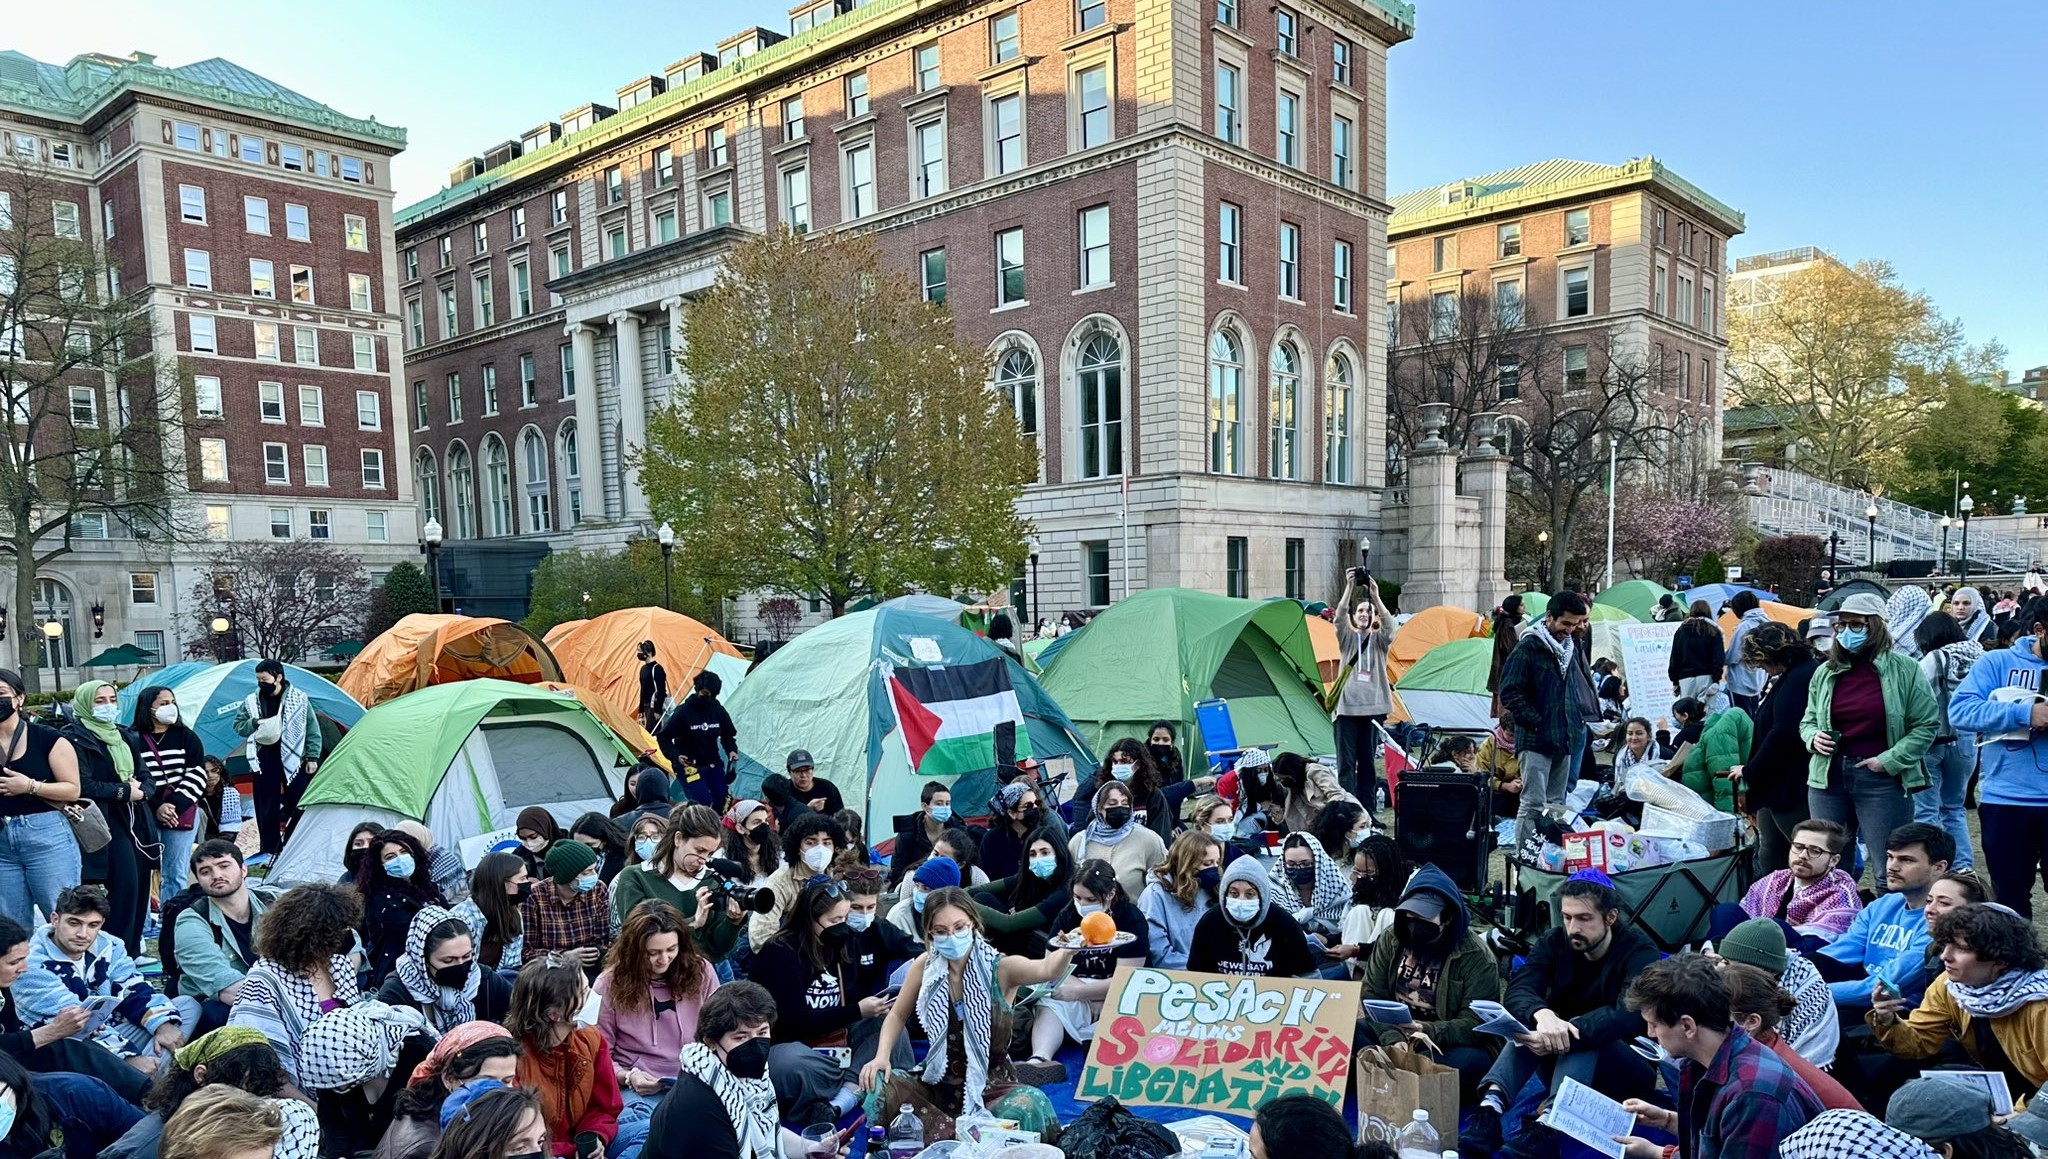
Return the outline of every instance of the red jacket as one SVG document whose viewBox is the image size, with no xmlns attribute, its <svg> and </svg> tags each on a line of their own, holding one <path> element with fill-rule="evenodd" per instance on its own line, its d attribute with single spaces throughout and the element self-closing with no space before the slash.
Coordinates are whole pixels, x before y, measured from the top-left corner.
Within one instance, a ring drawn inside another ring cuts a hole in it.
<svg viewBox="0 0 2048 1159">
<path fill-rule="evenodd" d="M 566 1158 L 575 1154 L 575 1136 L 594 1132 L 607 1146 L 616 1138 L 623 1101 L 610 1051 L 601 1034 L 593 1028 L 580 1027 L 551 1052 L 528 1040 L 522 1040 L 517 1072 L 520 1085 L 539 1091 L 555 1154 Z"/>
</svg>

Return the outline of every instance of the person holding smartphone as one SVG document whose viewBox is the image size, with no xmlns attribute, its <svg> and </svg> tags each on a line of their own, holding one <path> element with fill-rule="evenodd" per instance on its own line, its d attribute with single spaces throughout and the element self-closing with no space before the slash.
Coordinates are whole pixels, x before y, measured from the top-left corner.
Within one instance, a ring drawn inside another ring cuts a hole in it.
<svg viewBox="0 0 2048 1159">
<path fill-rule="evenodd" d="M 1377 583 L 1364 566 L 1349 569 L 1344 590 L 1334 605 L 1341 664 L 1341 684 L 1333 718 L 1336 735 L 1339 783 L 1370 810 L 1377 799 L 1377 782 L 1373 759 L 1375 727 L 1383 724 L 1393 705 L 1385 664 L 1393 638 L 1392 615 L 1381 599 Z M 1362 587 L 1364 598 L 1353 607 L 1354 590 Z"/>
</svg>

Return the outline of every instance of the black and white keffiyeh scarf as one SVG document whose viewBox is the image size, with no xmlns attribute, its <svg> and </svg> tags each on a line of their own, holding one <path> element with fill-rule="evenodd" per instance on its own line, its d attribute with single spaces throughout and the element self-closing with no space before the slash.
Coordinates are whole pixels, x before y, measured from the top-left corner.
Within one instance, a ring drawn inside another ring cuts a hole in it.
<svg viewBox="0 0 2048 1159">
<path fill-rule="evenodd" d="M 1947 982 L 1950 994 L 1959 1007 L 1974 1018 L 1984 1019 L 2002 1017 L 2030 1003 L 2048 1000 L 2048 970 L 2026 971 L 2014 968 L 1986 985 L 1976 987 L 1966 986 L 1952 978 Z"/>
<path fill-rule="evenodd" d="M 474 1001 L 479 988 L 481 971 L 473 962 L 463 988 L 453 989 L 439 985 L 433 978 L 426 963 L 428 934 L 437 926 L 455 917 L 450 911 L 439 906 L 429 905 L 422 907 L 410 924 L 404 951 L 396 963 L 396 971 L 409 995 L 418 1001 L 437 1031 L 445 1031 L 475 1018 Z"/>
<path fill-rule="evenodd" d="M 738 1142 L 740 1159 L 780 1159 L 779 1123 L 775 1091 L 769 1078 L 747 1079 L 733 1074 L 708 1045 L 693 1041 L 682 1049 L 679 1061 L 680 1072 L 695 1077 L 712 1091 L 726 1111 Z"/>
<path fill-rule="evenodd" d="M 1854 1156 L 1860 1159 L 1939 1159 L 1938 1154 L 1918 1139 L 1894 1128 L 1866 1112 L 1837 1109 L 1825 1111 L 1783 1140 L 1779 1151 L 1780 1159 L 1838 1159 L 1843 1156 Z"/>
<path fill-rule="evenodd" d="M 989 1074 L 989 1052 L 993 1029 L 993 997 L 1000 954 L 978 934 L 965 960 L 959 1003 L 953 1002 L 949 990 L 949 963 L 935 951 L 928 953 L 916 1005 L 919 1020 L 931 1045 L 922 1073 L 927 1083 L 943 1083 L 948 1070 L 948 1019 L 956 1015 L 962 1020 L 966 1050 L 963 1107 L 980 1108 Z"/>
</svg>

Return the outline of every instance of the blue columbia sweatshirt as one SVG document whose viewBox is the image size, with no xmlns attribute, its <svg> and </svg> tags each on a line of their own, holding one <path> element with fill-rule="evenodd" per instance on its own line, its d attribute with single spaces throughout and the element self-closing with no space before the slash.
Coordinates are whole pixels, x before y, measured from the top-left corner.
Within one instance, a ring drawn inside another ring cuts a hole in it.
<svg viewBox="0 0 2048 1159">
<path fill-rule="evenodd" d="M 2015 700 L 1993 700 L 1994 691 L 2005 687 L 2032 694 L 2041 691 L 2044 666 L 2031 636 L 2021 636 L 2010 648 L 1991 652 L 1979 659 L 1953 695 L 1949 707 L 1950 724 L 1958 731 L 1979 734 L 1980 738 L 2011 732 L 2028 733 L 2034 698 L 2031 694 Z M 2041 807 L 2048 804 L 2048 731 L 2034 731 L 2023 741 L 1992 741 L 1979 748 L 1982 772 L 1980 800 L 1983 804 Z"/>
<path fill-rule="evenodd" d="M 1848 930 L 1818 952 L 1846 966 L 1864 968 L 1864 978 L 1828 984 L 1840 1009 L 1869 1009 L 1876 982 L 1882 979 L 1887 987 L 1905 998 L 1909 1006 L 1917 1006 L 1930 978 L 1929 957 L 1931 938 L 1924 909 L 1909 909 L 1902 893 L 1886 893 L 1859 912 Z"/>
</svg>

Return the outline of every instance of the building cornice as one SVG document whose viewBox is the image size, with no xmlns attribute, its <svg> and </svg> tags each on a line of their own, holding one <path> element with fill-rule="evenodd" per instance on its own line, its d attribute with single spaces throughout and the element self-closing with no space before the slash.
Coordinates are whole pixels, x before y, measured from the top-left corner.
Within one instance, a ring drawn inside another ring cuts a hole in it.
<svg viewBox="0 0 2048 1159">
<path fill-rule="evenodd" d="M 68 83 L 81 95 L 70 101 L 58 99 L 41 90 L 0 79 L 0 108 L 73 122 L 89 130 L 125 97 L 149 95 L 179 100 L 196 100 L 284 123 L 355 138 L 399 151 L 407 145 L 406 129 L 380 123 L 374 118 L 352 118 L 324 106 L 309 106 L 196 81 L 149 61 L 122 62 L 119 66 L 80 57 L 65 68 Z"/>
<path fill-rule="evenodd" d="M 1654 189 L 1672 201 L 1685 204 L 1696 216 L 1702 217 L 1728 235 L 1742 233 L 1746 227 L 1745 215 L 1701 190 L 1653 157 L 1642 157 L 1595 174 L 1524 186 L 1393 216 L 1389 222 L 1389 242 L 1455 225 L 1478 223 L 1493 218 L 1524 213 L 1540 207 L 1570 203 L 1634 189 Z"/>
</svg>

